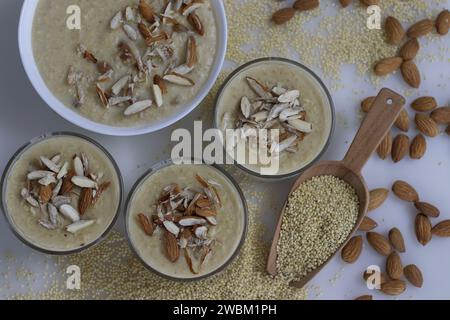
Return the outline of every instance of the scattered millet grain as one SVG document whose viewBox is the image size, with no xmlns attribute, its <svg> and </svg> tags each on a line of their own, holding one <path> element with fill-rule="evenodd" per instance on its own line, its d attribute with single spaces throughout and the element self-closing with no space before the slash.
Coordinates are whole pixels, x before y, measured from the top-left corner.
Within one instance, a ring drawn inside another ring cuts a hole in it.
<svg viewBox="0 0 450 320">
<path fill-rule="evenodd" d="M 46 286 L 39 292 L 31 288 L 24 293 L 7 295 L 12 299 L 119 299 L 159 300 L 188 299 L 223 299 L 228 300 L 241 299 L 245 300 L 250 299 L 298 300 L 306 298 L 306 291 L 293 288 L 287 282 L 280 278 L 274 278 L 267 274 L 266 267 L 266 260 L 270 244 L 262 239 L 267 232 L 261 222 L 261 209 L 259 204 L 265 196 L 255 189 L 254 182 L 239 172 L 237 178 L 245 193 L 249 207 L 249 231 L 248 236 L 238 258 L 222 273 L 211 278 L 198 282 L 186 283 L 169 281 L 155 275 L 146 269 L 129 248 L 128 242 L 119 232 L 115 231 L 99 245 L 79 254 L 71 256 L 57 258 L 56 271 L 45 273 L 48 277 Z M 82 271 L 81 290 L 70 291 L 65 289 L 66 279 L 65 269 L 71 265 L 78 265 Z M 230 168 L 231 174 L 236 175 L 236 169 Z"/>
<path fill-rule="evenodd" d="M 355 225 L 359 210 L 359 201 L 356 192 L 349 184 L 338 178 L 331 176 L 319 176 L 311 179 L 302 184 L 292 195 L 288 201 L 282 224 L 282 228 L 278 248 L 277 266 L 281 277 L 289 280 L 299 280 L 307 274 L 323 264 L 346 240 Z"/>
</svg>

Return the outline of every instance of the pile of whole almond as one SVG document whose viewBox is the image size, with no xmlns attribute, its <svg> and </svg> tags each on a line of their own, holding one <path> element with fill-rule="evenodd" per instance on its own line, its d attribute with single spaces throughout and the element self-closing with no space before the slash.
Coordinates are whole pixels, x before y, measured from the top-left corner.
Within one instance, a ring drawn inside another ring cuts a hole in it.
<svg viewBox="0 0 450 320">
<path fill-rule="evenodd" d="M 406 283 L 402 278 L 406 278 L 413 286 L 421 288 L 423 284 L 423 276 L 421 271 L 414 263 L 404 267 L 399 253 L 406 253 L 406 248 L 404 238 L 401 232 L 398 228 L 391 229 L 387 237 L 379 233 L 372 231 L 378 227 L 378 223 L 369 217 L 365 217 L 359 228 L 359 232 L 366 232 L 367 240 L 371 247 L 377 252 L 383 256 L 387 257 L 386 264 L 386 274 L 378 274 L 380 281 L 380 291 L 385 294 L 394 296 L 402 294 L 406 289 Z M 418 242 L 425 246 L 431 241 L 433 237 L 450 237 L 450 220 L 445 220 L 438 223 L 433 226 L 430 219 L 434 219 L 440 217 L 440 210 L 435 206 L 431 204 L 420 200 L 419 194 L 411 185 L 403 181 L 396 181 L 392 188 L 395 195 L 402 200 L 412 203 L 419 213 L 417 215 L 415 221 L 415 231 Z M 363 237 L 359 235 L 352 238 L 344 248 L 341 253 L 342 259 L 348 263 L 353 263 L 357 261 L 363 249 Z M 380 188 L 370 191 L 369 211 L 372 211 L 380 207 L 386 200 L 389 194 L 389 190 Z M 365 282 L 370 281 L 374 274 L 366 271 L 363 275 Z M 372 295 L 366 295 L 356 298 L 359 300 L 372 300 Z"/>
<path fill-rule="evenodd" d="M 421 77 L 420 72 L 414 60 L 420 49 L 418 38 L 428 35 L 435 29 L 439 35 L 444 36 L 449 32 L 450 26 L 450 12 L 447 10 L 443 10 L 434 21 L 430 19 L 425 19 L 413 24 L 406 32 L 399 20 L 392 16 L 387 17 L 385 24 L 386 42 L 393 45 L 398 45 L 406 38 L 408 39 L 400 49 L 396 57 L 385 58 L 376 63 L 374 70 L 375 74 L 379 76 L 384 76 L 400 69 L 404 80 L 409 85 L 414 88 L 419 88 L 421 83 Z"/>
<path fill-rule="evenodd" d="M 416 112 L 415 119 L 415 123 L 419 133 L 411 140 L 406 134 L 410 129 L 410 120 L 408 112 L 404 108 L 395 122 L 395 127 L 402 132 L 394 137 L 391 131 L 389 132 L 378 147 L 377 152 L 379 156 L 383 160 L 390 156 L 395 163 L 399 162 L 404 159 L 409 151 L 410 159 L 420 160 L 425 155 L 427 147 L 426 137 L 432 138 L 437 137 L 440 133 L 439 125 L 447 125 L 446 133 L 450 135 L 450 106 L 439 107 L 435 98 L 430 96 L 425 96 L 417 99 L 411 103 L 411 108 Z M 362 101 L 361 108 L 363 112 L 369 112 L 376 97 L 368 97 Z"/>
</svg>

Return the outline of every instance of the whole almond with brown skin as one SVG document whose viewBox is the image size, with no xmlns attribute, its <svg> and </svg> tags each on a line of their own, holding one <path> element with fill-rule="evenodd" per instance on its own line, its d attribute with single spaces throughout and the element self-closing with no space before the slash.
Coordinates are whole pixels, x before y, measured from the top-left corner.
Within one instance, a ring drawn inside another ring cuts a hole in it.
<svg viewBox="0 0 450 320">
<path fill-rule="evenodd" d="M 418 242 L 424 246 L 425 246 L 431 241 L 432 237 L 432 226 L 429 218 L 423 214 L 418 214 L 415 221 L 415 231 Z"/>
<path fill-rule="evenodd" d="M 396 181 L 393 186 L 392 189 L 395 195 L 401 199 L 408 202 L 415 202 L 419 201 L 419 196 L 417 192 L 414 187 L 411 186 L 411 185 L 404 181 Z"/>
<path fill-rule="evenodd" d="M 362 251 L 363 245 L 363 241 L 362 236 L 356 236 L 352 238 L 351 238 L 349 242 L 345 245 L 341 252 L 341 256 L 344 261 L 348 263 L 353 263 L 357 261 Z"/>
<path fill-rule="evenodd" d="M 406 251 L 404 238 L 401 232 L 398 228 L 394 228 L 390 230 L 389 235 L 389 239 L 391 243 L 395 250 L 396 250 L 399 252 L 403 253 Z"/>
<path fill-rule="evenodd" d="M 425 19 L 416 23 L 409 28 L 407 32 L 408 37 L 413 38 L 418 38 L 422 36 L 424 36 L 432 32 L 434 27 L 434 21 L 433 21 L 429 19 Z"/>
<path fill-rule="evenodd" d="M 377 149 L 377 153 L 382 160 L 384 160 L 387 158 L 388 158 L 392 151 L 392 147 L 393 141 L 392 134 L 390 131 L 383 139 Z"/>
<path fill-rule="evenodd" d="M 141 213 L 137 217 L 140 224 L 144 232 L 149 236 L 153 236 L 154 232 L 154 227 L 152 223 L 149 218 L 145 215 Z"/>
<path fill-rule="evenodd" d="M 293 7 L 295 10 L 302 11 L 307 11 L 315 9 L 320 6 L 319 0 L 298 0 L 294 3 Z"/>
<path fill-rule="evenodd" d="M 436 218 L 440 216 L 440 211 L 438 208 L 431 204 L 426 202 L 415 202 L 415 204 L 414 204 L 416 208 L 419 212 L 424 214 L 429 217 Z"/>
<path fill-rule="evenodd" d="M 360 0 L 361 3 L 366 6 L 377 5 L 379 4 L 379 0 Z"/>
<path fill-rule="evenodd" d="M 422 273 L 419 268 L 416 265 L 412 264 L 407 266 L 404 269 L 404 274 L 406 278 L 410 283 L 416 287 L 421 288 L 422 288 L 423 284 L 423 277 Z"/>
<path fill-rule="evenodd" d="M 396 120 L 394 124 L 398 129 L 404 132 L 408 132 L 409 130 L 410 125 L 410 121 L 408 112 L 404 109 L 400 112 L 400 113 Z"/>
<path fill-rule="evenodd" d="M 392 160 L 396 163 L 400 162 L 406 155 L 408 153 L 409 147 L 409 137 L 403 134 L 399 134 L 394 140 L 393 142 L 392 151 Z"/>
<path fill-rule="evenodd" d="M 420 73 L 416 65 L 413 61 L 409 60 L 411 61 L 405 61 L 401 66 L 401 71 L 404 81 L 409 85 L 414 88 L 419 88 L 421 83 L 421 78 Z"/>
<path fill-rule="evenodd" d="M 413 140 L 410 147 L 410 157 L 417 160 L 422 158 L 425 155 L 427 147 L 427 143 L 425 138 L 422 134 L 418 134 Z"/>
<path fill-rule="evenodd" d="M 377 222 L 367 216 L 363 218 L 363 219 L 358 230 L 360 231 L 367 232 L 374 230 L 378 226 Z"/>
<path fill-rule="evenodd" d="M 287 22 L 293 18 L 295 14 L 295 10 L 292 8 L 284 8 L 275 12 L 272 17 L 272 20 L 275 24 L 280 25 L 281 25 Z"/>
<path fill-rule="evenodd" d="M 378 272 L 368 273 L 367 270 L 363 273 L 363 279 L 367 282 L 369 278 L 375 275 L 376 274 L 378 274 Z M 380 284 L 383 284 L 387 282 L 388 280 L 387 276 L 382 273 L 379 273 L 380 280 Z"/>
<path fill-rule="evenodd" d="M 41 186 L 39 192 L 39 200 L 41 204 L 45 204 L 49 202 L 52 197 L 52 189 L 51 185 L 46 185 L 48 186 Z"/>
<path fill-rule="evenodd" d="M 80 194 L 78 208 L 80 215 L 84 215 L 89 208 L 92 204 L 93 200 L 93 196 L 92 189 L 84 188 L 83 187 Z"/>
<path fill-rule="evenodd" d="M 376 98 L 376 97 L 371 96 L 363 100 L 361 104 L 361 108 L 363 112 L 368 113 L 370 110 Z"/>
<path fill-rule="evenodd" d="M 384 294 L 393 296 L 397 296 L 403 293 L 406 289 L 406 285 L 404 281 L 400 280 L 391 280 L 381 285 L 381 290 Z"/>
<path fill-rule="evenodd" d="M 342 7 L 344 7 L 344 8 L 350 5 L 352 1 L 353 0 L 339 0 Z"/>
<path fill-rule="evenodd" d="M 437 102 L 435 98 L 430 96 L 426 96 L 416 99 L 413 103 L 412 101 L 411 107 L 415 110 L 419 112 L 428 112 L 434 110 L 438 106 Z"/>
<path fill-rule="evenodd" d="M 398 280 L 402 277 L 403 273 L 403 267 L 400 256 L 399 256 L 397 252 L 392 252 L 388 257 L 386 263 L 386 270 L 389 277 L 394 280 Z"/>
<path fill-rule="evenodd" d="M 365 295 L 355 298 L 355 301 L 371 301 L 373 300 L 373 296 L 371 295 Z"/>
<path fill-rule="evenodd" d="M 442 107 L 435 110 L 431 113 L 431 118 L 438 124 L 450 124 L 450 107 Z"/>
<path fill-rule="evenodd" d="M 445 35 L 449 32 L 450 28 L 450 14 L 449 10 L 443 10 L 438 16 L 436 20 L 436 28 L 437 32 L 441 35 Z"/>
<path fill-rule="evenodd" d="M 166 231 L 164 235 L 165 244 L 167 257 L 173 263 L 177 261 L 180 255 L 180 248 L 178 245 L 177 238 L 171 233 L 167 231 Z"/>
<path fill-rule="evenodd" d="M 386 41 L 390 44 L 397 44 L 401 42 L 405 36 L 406 33 L 402 25 L 398 19 L 394 17 L 390 16 L 386 19 L 385 25 Z"/>
<path fill-rule="evenodd" d="M 434 226 L 432 230 L 432 234 L 439 237 L 450 237 L 450 220 L 446 220 L 439 223 L 435 226 Z"/>
<path fill-rule="evenodd" d="M 425 114 L 416 114 L 415 118 L 415 122 L 417 127 L 420 132 L 429 137 L 435 137 L 439 135 L 439 128 L 436 122 L 429 116 Z"/>
<path fill-rule="evenodd" d="M 375 65 L 374 70 L 375 74 L 378 76 L 384 76 L 389 74 L 399 69 L 402 64 L 403 60 L 402 58 L 398 57 L 393 57 L 389 58 L 386 58 L 381 60 Z"/>
<path fill-rule="evenodd" d="M 389 242 L 385 237 L 378 233 L 374 232 L 368 232 L 366 236 L 369 243 L 378 253 L 384 256 L 389 256 L 392 251 L 392 248 Z"/>
<path fill-rule="evenodd" d="M 411 38 L 402 46 L 399 52 L 399 56 L 403 58 L 406 61 L 413 60 L 417 55 L 420 49 L 420 45 L 419 41 L 415 38 Z"/>
<path fill-rule="evenodd" d="M 378 208 L 384 203 L 387 198 L 389 194 L 389 190 L 383 188 L 380 188 L 370 191 L 369 196 L 369 200 L 368 211 L 372 211 Z"/>
</svg>

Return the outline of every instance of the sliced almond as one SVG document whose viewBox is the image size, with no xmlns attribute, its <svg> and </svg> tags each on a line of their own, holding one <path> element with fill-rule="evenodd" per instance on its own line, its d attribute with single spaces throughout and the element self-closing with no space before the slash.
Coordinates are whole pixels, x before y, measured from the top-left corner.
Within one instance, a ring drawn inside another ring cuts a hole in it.
<svg viewBox="0 0 450 320">
<path fill-rule="evenodd" d="M 110 107 L 108 98 L 107 97 L 105 93 L 101 87 L 100 87 L 98 83 L 96 86 L 96 91 L 99 98 L 101 102 L 103 107 L 105 108 L 109 108 Z"/>
<path fill-rule="evenodd" d="M 153 94 L 155 99 L 155 102 L 158 107 L 162 107 L 164 102 L 163 101 L 163 97 L 161 88 L 158 85 L 154 84 L 152 86 L 153 90 Z"/>
<path fill-rule="evenodd" d="M 246 77 L 246 79 L 250 87 L 259 97 L 264 98 L 272 98 L 269 88 L 262 84 L 257 80 L 251 77 Z"/>
<path fill-rule="evenodd" d="M 215 211 L 209 208 L 197 208 L 195 212 L 198 216 L 206 218 L 207 217 L 214 217 L 218 214 Z"/>
<path fill-rule="evenodd" d="M 50 171 L 40 170 L 36 171 L 34 171 L 30 172 L 27 176 L 27 179 L 31 181 L 35 180 L 39 180 L 48 176 L 54 175 L 54 173 Z"/>
<path fill-rule="evenodd" d="M 112 19 L 110 23 L 110 26 L 112 30 L 115 30 L 119 28 L 123 20 L 123 15 L 121 11 L 119 11 Z"/>
<path fill-rule="evenodd" d="M 119 93 L 123 90 L 130 80 L 130 76 L 128 75 L 123 77 L 115 83 L 111 89 L 111 92 L 115 95 L 119 95 Z"/>
<path fill-rule="evenodd" d="M 187 66 L 191 68 L 196 65 L 198 60 L 197 53 L 197 46 L 195 38 L 192 36 L 191 35 L 188 39 L 187 44 L 187 60 L 186 62 Z"/>
<path fill-rule="evenodd" d="M 159 75 L 155 75 L 154 78 L 154 84 L 158 85 L 160 88 L 163 94 L 167 94 L 168 91 L 167 88 L 165 81 Z"/>
<path fill-rule="evenodd" d="M 165 220 L 167 221 L 162 222 L 167 231 L 174 235 L 175 237 L 179 237 L 178 236 L 180 232 L 180 228 L 176 226 L 176 224 L 174 222 Z"/>
<path fill-rule="evenodd" d="M 95 220 L 80 220 L 66 227 L 67 232 L 74 234 L 75 234 L 95 224 Z"/>
<path fill-rule="evenodd" d="M 203 1 L 201 0 L 193 0 L 189 3 L 184 5 L 181 9 L 181 14 L 185 16 L 187 16 L 191 14 L 203 5 Z"/>
<path fill-rule="evenodd" d="M 83 188 L 85 189 L 82 189 L 80 194 L 79 201 L 78 209 L 81 216 L 83 216 L 87 211 L 92 204 L 93 196 L 93 190 L 88 188 Z"/>
<path fill-rule="evenodd" d="M 147 20 L 148 22 L 153 23 L 155 22 L 155 17 L 156 19 L 155 12 L 151 6 L 144 0 L 140 0 L 139 7 L 139 11 L 143 18 Z"/>
<path fill-rule="evenodd" d="M 87 177 L 83 176 L 73 176 L 71 180 L 73 184 L 81 188 L 96 189 L 98 186 L 96 182 L 92 180 Z"/>
<path fill-rule="evenodd" d="M 202 225 L 206 223 L 207 222 L 205 219 L 193 216 L 186 216 L 182 218 L 181 218 L 179 222 L 180 226 L 185 227 L 190 227 L 198 225 Z"/>
<path fill-rule="evenodd" d="M 178 74 L 174 73 L 169 73 L 163 77 L 164 81 L 165 79 L 166 81 L 177 85 L 190 87 L 195 85 L 195 82 L 189 78 L 183 75 Z"/>
<path fill-rule="evenodd" d="M 126 109 L 124 113 L 125 116 L 130 116 L 144 111 L 151 107 L 153 105 L 153 101 L 151 100 L 142 100 L 144 101 L 140 101 L 133 104 Z"/>
<path fill-rule="evenodd" d="M 66 204 L 59 206 L 59 210 L 62 215 L 73 222 L 76 222 L 80 220 L 80 215 L 77 210 L 70 205 Z"/>
<path fill-rule="evenodd" d="M 123 26 L 123 30 L 130 40 L 135 41 L 138 39 L 138 33 L 136 29 L 132 26 L 128 24 L 124 24 Z"/>
<path fill-rule="evenodd" d="M 73 160 L 74 167 L 75 173 L 78 176 L 84 176 L 85 174 L 84 167 L 81 158 L 79 156 L 75 156 Z"/>
<path fill-rule="evenodd" d="M 46 157 L 41 156 L 40 159 L 43 164 L 49 169 L 55 173 L 59 173 L 60 169 L 60 166 L 59 166 L 51 160 Z"/>
<path fill-rule="evenodd" d="M 187 20 L 192 27 L 195 32 L 201 36 L 204 36 L 205 32 L 204 26 L 200 18 L 197 14 L 193 13 L 191 13 L 190 15 L 189 13 Z"/>
</svg>

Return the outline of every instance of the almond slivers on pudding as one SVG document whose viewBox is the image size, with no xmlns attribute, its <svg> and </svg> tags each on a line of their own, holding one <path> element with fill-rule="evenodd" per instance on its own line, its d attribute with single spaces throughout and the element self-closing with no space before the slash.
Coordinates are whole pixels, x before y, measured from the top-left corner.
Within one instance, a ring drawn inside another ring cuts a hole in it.
<svg viewBox="0 0 450 320">
<path fill-rule="evenodd" d="M 183 111 L 183 106 L 192 101 L 197 95 L 209 76 L 212 69 L 217 47 L 217 30 L 215 18 L 210 1 L 194 0 L 190 2 L 174 0 L 170 1 L 108 0 L 39 0 L 34 20 L 33 31 L 33 46 L 34 56 L 41 75 L 50 91 L 66 106 L 94 122 L 119 127 L 128 127 L 156 123 Z M 68 6 L 77 5 L 81 10 L 81 30 L 69 30 L 66 25 Z"/>
</svg>

